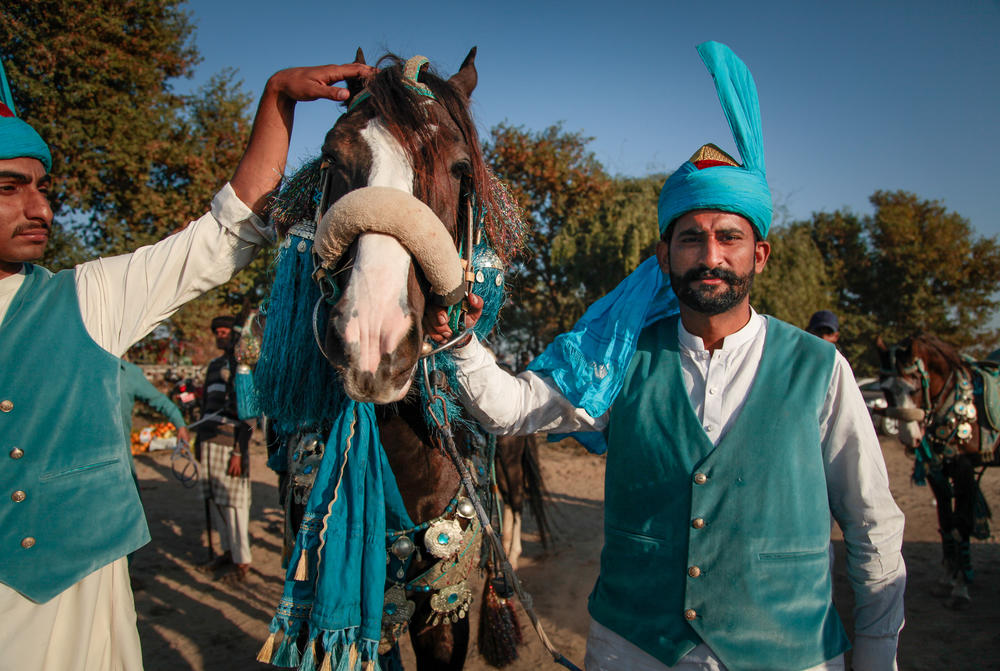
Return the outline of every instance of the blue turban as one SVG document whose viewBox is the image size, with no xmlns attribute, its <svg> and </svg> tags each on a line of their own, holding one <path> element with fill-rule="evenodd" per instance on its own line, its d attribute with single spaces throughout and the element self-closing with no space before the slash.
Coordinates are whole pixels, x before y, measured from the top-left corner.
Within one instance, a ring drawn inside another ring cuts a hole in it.
<svg viewBox="0 0 1000 671">
<path fill-rule="evenodd" d="M 0 111 L 0 159 L 10 159 L 26 157 L 38 159 L 45 167 L 46 171 L 51 171 L 51 154 L 48 146 L 37 132 L 28 124 L 15 116 L 15 110 L 11 93 L 4 69 L 0 62 Z"/>
<path fill-rule="evenodd" d="M 717 42 L 704 42 L 696 48 L 713 78 L 718 95 L 743 162 L 743 166 L 715 165 L 701 169 L 689 159 L 666 180 L 661 192 L 658 209 L 659 227 L 661 236 L 672 222 L 687 212 L 699 209 L 711 209 L 735 213 L 747 218 L 762 238 L 766 238 L 771 223 L 773 206 L 770 192 L 766 179 L 761 123 L 757 93 L 753 78 L 747 67 L 727 46 Z"/>
</svg>

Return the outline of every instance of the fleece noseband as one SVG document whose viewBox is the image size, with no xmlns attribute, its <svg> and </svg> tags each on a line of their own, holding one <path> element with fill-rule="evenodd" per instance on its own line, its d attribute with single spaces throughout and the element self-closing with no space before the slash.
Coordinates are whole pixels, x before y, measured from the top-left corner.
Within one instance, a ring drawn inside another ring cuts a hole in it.
<svg viewBox="0 0 1000 671">
<path fill-rule="evenodd" d="M 325 214 L 316 229 L 314 251 L 322 268 L 332 270 L 347 248 L 360 234 L 368 232 L 381 233 L 394 237 L 415 257 L 429 283 L 436 302 L 446 306 L 457 304 L 465 295 L 464 273 L 454 241 L 436 214 L 424 203 L 405 191 L 389 187 L 369 186 L 349 192 L 335 202 Z"/>
</svg>

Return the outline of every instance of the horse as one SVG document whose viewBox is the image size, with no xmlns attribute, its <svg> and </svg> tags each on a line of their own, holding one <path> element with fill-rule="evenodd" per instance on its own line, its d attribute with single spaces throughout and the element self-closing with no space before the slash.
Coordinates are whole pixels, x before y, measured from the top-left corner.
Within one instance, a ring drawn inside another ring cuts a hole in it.
<svg viewBox="0 0 1000 671">
<path fill-rule="evenodd" d="M 970 537 L 988 538 L 989 509 L 979 487 L 979 480 L 986 466 L 996 465 L 997 446 L 1000 441 L 996 392 L 997 366 L 990 362 L 977 363 L 961 356 L 953 346 L 932 335 L 921 333 L 909 337 L 889 348 L 879 337 L 876 343 L 881 359 L 881 379 L 889 407 L 885 411 L 886 415 L 900 420 L 898 438 L 916 457 L 914 480 L 919 484 L 928 481 L 936 500 L 946 574 L 941 583 L 950 592 L 948 606 L 962 610 L 970 604 L 969 585 L 974 577 L 970 549 Z"/>
<path fill-rule="evenodd" d="M 539 466 L 535 436 L 501 436 L 497 439 L 496 462 L 496 480 L 498 497 L 502 504 L 502 534 L 504 550 L 513 569 L 517 569 L 519 559 L 522 553 L 522 521 L 526 502 L 537 524 L 541 543 L 547 550 L 551 532 L 545 506 L 545 485 Z"/>
<path fill-rule="evenodd" d="M 492 459 L 483 446 L 494 444 L 467 421 L 457 420 L 458 407 L 448 395 L 454 380 L 447 368 L 437 368 L 441 349 L 424 342 L 422 320 L 427 304 L 452 305 L 456 324 L 463 322 L 459 306 L 468 290 L 502 289 L 503 266 L 523 244 L 524 231 L 496 213 L 511 210 L 509 198 L 484 162 L 468 103 L 478 80 L 473 47 L 455 75 L 445 80 L 428 68 L 427 59 L 385 56 L 373 78 L 349 80 L 346 110 L 326 135 L 320 159 L 289 180 L 286 212 L 271 213 L 281 233 L 286 235 L 285 251 L 312 255 L 311 280 L 298 286 L 298 303 L 286 308 L 272 295 L 267 328 L 309 330 L 309 349 L 268 367 L 269 336 L 267 330 L 256 376 L 258 387 L 283 387 L 272 404 L 262 397 L 262 408 L 285 424 L 286 456 L 293 472 L 287 486 L 291 525 L 285 537 L 294 536 L 325 452 L 323 442 L 333 422 L 328 411 L 333 387 L 358 403 L 373 404 L 381 444 L 412 527 L 387 530 L 387 584 L 379 655 L 398 656 L 397 638 L 408 631 L 420 671 L 462 669 L 469 642 L 468 606 L 471 601 L 464 580 L 441 591 L 429 576 L 454 558 L 453 571 L 467 571 L 482 536 L 456 467 L 443 450 L 434 425 L 451 420 L 463 458 L 482 475 Z M 302 635 L 275 653 L 270 648 L 274 633 L 257 659 L 276 663 L 314 654 L 312 641 L 303 645 Z M 450 536 L 468 538 L 479 532 L 476 542 L 455 555 L 438 547 Z M 482 604 L 512 611 L 505 595 L 486 597 L 493 584 L 487 579 Z M 315 220 L 300 222 L 303 201 L 315 207 Z M 300 568 L 305 576 L 313 569 L 303 548 Z M 360 48 L 355 62 L 365 63 Z"/>
</svg>

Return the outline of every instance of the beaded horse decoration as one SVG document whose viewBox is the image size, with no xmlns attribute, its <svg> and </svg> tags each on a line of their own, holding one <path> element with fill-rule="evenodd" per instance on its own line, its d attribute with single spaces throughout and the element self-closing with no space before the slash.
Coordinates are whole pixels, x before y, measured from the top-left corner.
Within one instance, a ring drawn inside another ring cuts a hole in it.
<svg viewBox="0 0 1000 671">
<path fill-rule="evenodd" d="M 436 654 L 435 632 L 450 625 L 455 643 L 438 664 L 461 665 L 468 636 L 469 576 L 478 559 L 483 534 L 470 498 L 488 491 L 494 444 L 463 416 L 450 390 L 457 384 L 451 353 L 423 342 L 421 318 L 428 301 L 449 306 L 454 331 L 462 322 L 462 300 L 471 290 L 484 299 L 483 316 L 473 329 L 481 339 L 493 329 L 505 297 L 504 268 L 524 244 L 524 219 L 508 190 L 485 166 L 467 107 L 476 79 L 473 48 L 457 74 L 447 81 L 427 70 L 427 58 L 394 59 L 369 81 L 349 81 L 347 109 L 328 134 L 321 154 L 287 179 L 272 208 L 272 220 L 285 236 L 277 255 L 273 288 L 263 311 L 266 322 L 255 378 L 261 411 L 271 419 L 279 448 L 268 463 L 288 477 L 286 543 L 288 566 L 284 593 L 258 660 L 301 670 L 398 667 L 396 642 L 414 619 L 421 632 L 409 631 L 417 656 Z M 447 423 L 462 431 L 465 464 L 476 477 L 475 492 L 461 486 L 452 466 L 436 448 L 438 430 Z"/>
</svg>

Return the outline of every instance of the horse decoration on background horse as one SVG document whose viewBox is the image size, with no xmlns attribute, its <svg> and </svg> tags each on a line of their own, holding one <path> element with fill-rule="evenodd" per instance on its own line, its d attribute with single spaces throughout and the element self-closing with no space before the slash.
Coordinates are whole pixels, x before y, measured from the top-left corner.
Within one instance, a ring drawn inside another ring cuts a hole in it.
<svg viewBox="0 0 1000 671">
<path fill-rule="evenodd" d="M 481 339 L 492 330 L 504 298 L 504 268 L 524 244 L 523 219 L 508 190 L 485 166 L 468 105 L 477 81 L 473 48 L 456 74 L 446 81 L 429 70 L 427 58 L 382 58 L 380 71 L 368 80 L 349 80 L 346 110 L 326 136 L 321 155 L 286 180 L 272 210 L 272 219 L 284 237 L 277 260 L 255 380 L 261 409 L 271 420 L 275 450 L 268 463 L 285 474 L 287 572 L 284 592 L 258 660 L 303 671 L 401 669 L 397 640 L 408 631 L 420 669 L 461 669 L 469 640 L 470 576 L 480 557 L 487 573 L 481 617 L 490 638 L 479 647 L 489 662 L 500 666 L 515 657 L 521 634 L 508 599 L 513 594 L 491 525 L 498 504 L 490 496 L 496 442 L 463 417 L 451 391 L 457 383 L 448 345 L 436 348 L 424 342 L 421 322 L 427 302 L 448 306 L 456 343 L 463 335 L 463 300 L 470 290 L 484 298 L 484 316 L 473 329 Z"/>
<path fill-rule="evenodd" d="M 915 453 L 914 481 L 918 484 L 929 482 L 936 500 L 946 570 L 945 583 L 951 588 L 949 606 L 960 609 L 971 603 L 968 588 L 974 576 L 970 551 L 970 537 L 988 539 L 990 511 L 978 484 L 986 467 L 999 464 L 997 449 L 1000 442 L 1000 363 L 993 361 L 977 362 L 962 356 L 950 345 L 933 336 L 921 333 L 888 348 L 879 338 L 878 345 L 882 365 L 882 384 L 889 404 L 885 415 L 900 420 L 899 440 Z"/>
</svg>

